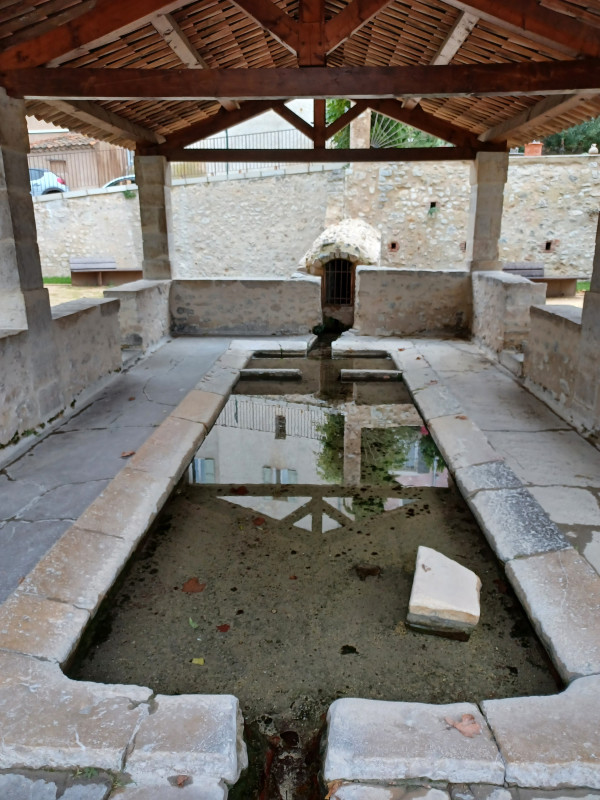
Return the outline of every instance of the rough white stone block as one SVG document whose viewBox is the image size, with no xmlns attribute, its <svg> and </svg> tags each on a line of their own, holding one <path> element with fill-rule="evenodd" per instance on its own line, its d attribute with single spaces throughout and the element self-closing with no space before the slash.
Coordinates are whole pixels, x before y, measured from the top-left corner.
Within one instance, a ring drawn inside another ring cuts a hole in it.
<svg viewBox="0 0 600 800">
<path fill-rule="evenodd" d="M 501 784 L 504 779 L 504 767 L 499 753 L 484 719 L 475 705 L 468 703 L 440 705 L 343 698 L 333 702 L 328 713 L 327 745 L 324 772 L 325 780 L 393 781 L 414 778 L 422 778 L 460 783 L 467 782 Z M 481 727 L 481 734 L 472 738 L 467 738 L 445 722 L 445 718 L 460 720 L 463 714 L 471 714 Z"/>
<path fill-rule="evenodd" d="M 538 634 L 549 652 L 563 679 L 569 681 L 576 677 L 600 673 L 600 577 L 587 561 L 572 548 L 515 560 L 506 565 L 506 573 Z"/>
<path fill-rule="evenodd" d="M 144 785 L 182 774 L 202 779 L 207 776 L 234 783 L 247 765 L 246 749 L 242 737 L 242 720 L 237 698 L 230 695 L 190 695 L 170 696 L 158 695 L 155 699 L 155 712 L 143 720 L 136 737 L 133 751 L 126 760 L 126 770 L 138 785 Z"/>
<path fill-rule="evenodd" d="M 506 779 L 508 783 L 526 787 L 552 788 L 579 787 L 600 788 L 600 752 L 598 730 L 598 719 L 600 715 L 600 675 L 577 679 L 560 695 L 525 697 L 484 701 L 482 706 L 506 764 Z"/>
<path fill-rule="evenodd" d="M 331 800 L 449 800 L 448 793 L 439 789 L 435 789 L 424 787 L 420 788 L 404 787 L 390 787 L 360 784 L 345 784 L 336 789 L 331 796 Z"/>
<path fill-rule="evenodd" d="M 409 604 L 408 622 L 414 626 L 441 633 L 461 633 L 468 636 L 479 621 L 480 613 L 480 597 L 481 581 L 475 573 L 458 563 L 431 548 L 418 546 L 415 571 Z"/>
</svg>

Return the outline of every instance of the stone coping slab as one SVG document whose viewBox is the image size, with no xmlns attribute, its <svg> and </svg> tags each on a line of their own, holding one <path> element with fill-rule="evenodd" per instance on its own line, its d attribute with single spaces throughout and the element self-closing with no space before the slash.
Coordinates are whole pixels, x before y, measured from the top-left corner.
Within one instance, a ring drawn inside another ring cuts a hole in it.
<svg viewBox="0 0 600 800">
<path fill-rule="evenodd" d="M 453 472 L 461 468 L 489 462 L 502 460 L 500 455 L 494 450 L 481 430 L 464 414 L 459 414 L 448 416 L 441 416 L 432 420 L 426 419 L 427 425 L 448 467 Z"/>
<path fill-rule="evenodd" d="M 454 477 L 462 496 L 466 499 L 477 492 L 486 489 L 519 489 L 523 486 L 520 480 L 512 470 L 502 461 L 496 461 L 455 470 Z"/>
<path fill-rule="evenodd" d="M 449 800 L 448 792 L 440 789 L 424 787 L 416 788 L 410 786 L 395 787 L 391 786 L 387 787 L 363 784 L 352 784 L 346 783 L 335 789 L 331 795 L 331 800 Z"/>
<path fill-rule="evenodd" d="M 187 784 L 182 787 L 167 785 L 138 787 L 134 786 L 121 788 L 111 794 L 111 800 L 226 800 L 228 792 L 226 787 L 222 782 L 207 778 Z"/>
<path fill-rule="evenodd" d="M 566 549 L 511 561 L 506 567 L 506 573 L 518 597 L 563 679 L 568 682 L 577 677 L 600 673 L 600 577 L 585 558 L 572 548 Z M 600 759 L 600 732 L 597 738 Z"/>
<path fill-rule="evenodd" d="M 466 498 L 468 504 L 499 559 L 503 562 L 520 557 L 534 555 L 539 553 L 566 549 L 570 546 L 566 538 L 527 489 L 513 489 L 483 490 Z"/>
<path fill-rule="evenodd" d="M 508 783 L 526 787 L 554 788 L 559 787 L 579 787 L 600 788 L 600 753 L 598 720 L 600 716 L 600 675 L 577 679 L 563 693 L 553 696 L 516 698 L 484 701 L 482 707 L 506 764 L 506 779 Z"/>
<path fill-rule="evenodd" d="M 504 765 L 490 731 L 477 706 L 470 703 L 460 703 L 441 705 L 344 698 L 335 701 L 330 707 L 328 714 L 327 748 L 325 757 L 324 778 L 329 782 L 336 780 L 375 781 L 395 781 L 416 778 L 454 782 L 482 782 L 502 784 L 504 780 Z M 481 734 L 468 739 L 446 722 L 445 717 L 459 722 L 463 714 L 472 715 L 481 727 Z"/>
<path fill-rule="evenodd" d="M 157 779 L 167 781 L 169 777 L 183 774 L 195 777 L 213 777 L 233 784 L 248 763 L 245 745 L 242 738 L 243 722 L 237 698 L 231 695 L 195 695 L 172 696 L 159 695 L 154 698 L 152 714 L 143 719 L 136 736 L 134 747 L 127 759 L 127 772 L 136 784 L 156 783 Z"/>
</svg>

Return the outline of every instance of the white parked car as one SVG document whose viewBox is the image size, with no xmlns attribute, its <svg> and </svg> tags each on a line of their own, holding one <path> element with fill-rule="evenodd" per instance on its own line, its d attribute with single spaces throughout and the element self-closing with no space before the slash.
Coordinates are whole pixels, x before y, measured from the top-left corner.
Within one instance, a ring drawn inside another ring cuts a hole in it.
<svg viewBox="0 0 600 800">
<path fill-rule="evenodd" d="M 110 188 L 119 186 L 136 185 L 136 180 L 135 175 L 125 175 L 114 179 L 106 183 L 102 188 Z"/>
<path fill-rule="evenodd" d="M 68 191 L 68 187 L 62 178 L 49 170 L 40 168 L 31 168 L 30 166 L 29 170 L 31 193 L 34 196 L 52 193 Z"/>
</svg>

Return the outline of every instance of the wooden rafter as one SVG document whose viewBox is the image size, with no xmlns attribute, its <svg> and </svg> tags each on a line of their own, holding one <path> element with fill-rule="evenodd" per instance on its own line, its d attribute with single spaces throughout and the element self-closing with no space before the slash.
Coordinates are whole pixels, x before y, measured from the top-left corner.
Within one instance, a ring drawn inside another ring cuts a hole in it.
<svg viewBox="0 0 600 800">
<path fill-rule="evenodd" d="M 326 139 L 330 138 L 343 129 L 361 114 L 369 108 L 369 103 L 365 100 L 358 100 L 341 116 L 336 120 L 328 125 L 326 129 Z"/>
<path fill-rule="evenodd" d="M 326 109 L 325 105 L 326 101 L 323 99 L 314 99 L 314 149 L 324 148 L 326 140 Z"/>
<path fill-rule="evenodd" d="M 483 142 L 495 142 L 503 140 L 510 140 L 523 129 L 535 124 L 539 124 L 548 119 L 559 116 L 570 110 L 587 98 L 589 99 L 589 95 L 580 93 L 571 95 L 558 95 L 542 99 L 533 106 L 506 120 L 490 128 L 477 138 Z"/>
<path fill-rule="evenodd" d="M 535 0 L 458 0 L 445 0 L 453 7 L 472 13 L 509 31 L 523 35 L 531 40 L 561 51 L 570 56 L 586 56 L 596 58 L 600 56 L 600 30 L 596 27 L 584 23 L 566 15 L 542 6 Z"/>
<path fill-rule="evenodd" d="M 193 143 L 222 132 L 235 125 L 250 119 L 263 113 L 271 108 L 273 104 L 268 101 L 250 101 L 241 105 L 238 109 L 231 111 L 222 110 L 208 118 L 166 137 L 164 145 L 165 148 L 184 148 Z"/>
<path fill-rule="evenodd" d="M 469 147 L 477 149 L 478 141 L 477 137 L 468 131 L 445 121 L 425 112 L 419 108 L 408 110 L 398 100 L 369 101 L 369 106 L 374 110 L 393 119 L 410 125 L 420 130 L 442 139 L 459 147 Z"/>
<path fill-rule="evenodd" d="M 299 23 L 282 10 L 271 0 L 233 0 L 234 4 L 251 17 L 265 30 L 266 30 L 287 49 L 296 54 L 299 46 Z"/>
<path fill-rule="evenodd" d="M 52 29 L 24 43 L 10 47 L 0 53 L 0 70 L 39 66 L 45 64 L 55 64 L 113 39 L 117 32 L 121 33 L 137 28 L 150 21 L 156 12 L 168 13 L 181 5 L 181 0 L 166 2 L 162 0 L 98 0 L 95 7 L 73 20 Z"/>
<path fill-rule="evenodd" d="M 391 4 L 392 0 L 352 0 L 342 10 L 331 19 L 325 23 L 325 38 L 326 52 L 329 53 L 342 44 L 375 16 L 379 12 Z"/>
<path fill-rule="evenodd" d="M 313 140 L 314 130 L 312 126 L 289 108 L 283 103 L 283 102 L 273 103 L 272 110 L 275 112 L 290 124 L 310 139 Z"/>
<path fill-rule="evenodd" d="M 429 63 L 433 66 L 449 64 L 460 48 L 466 40 L 478 21 L 478 17 L 463 11 L 458 17 L 451 29 L 436 53 Z M 404 104 L 405 108 L 410 109 L 414 108 L 419 102 L 421 98 L 417 97 L 413 97 L 406 100 Z"/>
<path fill-rule="evenodd" d="M 399 67 L 371 67 L 183 70 L 137 69 L 24 69 L 0 73 L 0 83 L 11 95 L 35 99 L 57 98 L 142 100 L 146 99 L 200 100 L 221 97 L 239 100 L 284 100 L 290 98 L 328 98 L 385 99 L 403 96 L 438 97 L 467 96 L 517 96 L 543 94 L 600 93 L 600 59 L 570 61 Z"/>
<path fill-rule="evenodd" d="M 473 159 L 478 151 L 475 147 L 393 148 L 332 149 L 328 148 L 300 149 L 169 149 L 161 146 L 160 150 L 170 161 L 207 162 L 272 162 L 275 155 L 283 163 L 335 163 L 358 162 L 397 162 L 466 160 Z"/>
<path fill-rule="evenodd" d="M 128 138 L 132 142 L 141 143 L 160 144 L 165 141 L 165 137 L 120 116 L 92 101 L 55 100 L 50 104 L 55 108 L 82 122 L 93 126 L 110 134 Z"/>
<path fill-rule="evenodd" d="M 184 65 L 191 69 L 205 69 L 209 66 L 183 32 L 171 14 L 157 14 L 152 17 L 151 22 L 153 26 L 177 56 Z M 233 110 L 239 106 L 236 102 L 228 99 L 219 99 L 220 104 L 228 111 Z"/>
</svg>

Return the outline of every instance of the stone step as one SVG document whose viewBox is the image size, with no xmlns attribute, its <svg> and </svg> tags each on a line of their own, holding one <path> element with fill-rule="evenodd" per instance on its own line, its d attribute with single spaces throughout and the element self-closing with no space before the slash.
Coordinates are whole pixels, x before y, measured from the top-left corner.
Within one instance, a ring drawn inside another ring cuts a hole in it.
<svg viewBox="0 0 600 800">
<path fill-rule="evenodd" d="M 371 369 L 342 369 L 340 372 L 340 379 L 342 382 L 373 381 L 398 381 L 402 379 L 402 373 L 397 370 Z"/>
<path fill-rule="evenodd" d="M 300 369 L 286 368 L 246 368 L 241 370 L 240 375 L 240 379 L 252 380 L 302 380 L 302 373 Z"/>
</svg>

